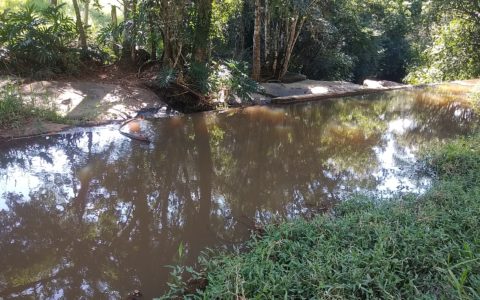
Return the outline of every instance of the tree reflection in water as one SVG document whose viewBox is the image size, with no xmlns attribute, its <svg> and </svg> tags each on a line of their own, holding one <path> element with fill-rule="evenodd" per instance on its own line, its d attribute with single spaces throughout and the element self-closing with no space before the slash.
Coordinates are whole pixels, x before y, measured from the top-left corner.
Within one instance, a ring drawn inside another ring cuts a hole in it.
<svg viewBox="0 0 480 300">
<path fill-rule="evenodd" d="M 202 249 L 221 245 L 232 246 L 248 238 L 248 228 L 251 224 L 327 211 L 338 201 L 355 192 L 366 192 L 384 188 L 387 179 L 420 188 L 421 179 L 400 170 L 414 162 L 418 145 L 470 132 L 476 118 L 472 109 L 454 100 L 428 99 L 418 91 L 403 91 L 351 100 L 339 100 L 274 108 L 255 107 L 216 114 L 209 113 L 164 119 L 152 122 L 154 141 L 151 147 L 122 138 L 110 127 L 8 144 L 1 147 L 0 164 L 0 199 L 4 208 L 0 213 L 0 297 L 63 298 L 121 298 L 134 289 L 140 289 L 147 299 L 159 295 L 165 286 L 169 271 L 165 266 L 179 262 L 178 247 L 184 244 L 186 264 L 192 264 Z"/>
</svg>

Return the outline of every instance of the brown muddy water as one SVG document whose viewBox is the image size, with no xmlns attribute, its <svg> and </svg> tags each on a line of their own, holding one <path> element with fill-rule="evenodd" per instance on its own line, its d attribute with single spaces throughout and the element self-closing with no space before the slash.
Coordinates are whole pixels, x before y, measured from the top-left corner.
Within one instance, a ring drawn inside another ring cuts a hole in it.
<svg viewBox="0 0 480 300">
<path fill-rule="evenodd" d="M 421 146 L 472 132 L 478 120 L 463 91 L 438 89 L 399 91 L 361 97 L 277 107 L 252 107 L 241 110 L 170 117 L 152 121 L 142 121 L 141 127 L 153 138 L 149 145 L 128 139 L 118 133 L 115 126 L 72 131 L 55 136 L 6 143 L 0 146 L 0 298 L 45 299 L 125 299 L 130 291 L 139 289 L 147 300 L 160 295 L 166 287 L 171 264 L 192 264 L 201 251 L 208 247 L 235 247 L 247 239 L 254 224 L 324 212 L 340 201 L 354 194 L 373 194 L 386 199 L 399 192 L 420 192 L 429 185 L 429 178 L 416 172 L 415 163 Z"/>
</svg>

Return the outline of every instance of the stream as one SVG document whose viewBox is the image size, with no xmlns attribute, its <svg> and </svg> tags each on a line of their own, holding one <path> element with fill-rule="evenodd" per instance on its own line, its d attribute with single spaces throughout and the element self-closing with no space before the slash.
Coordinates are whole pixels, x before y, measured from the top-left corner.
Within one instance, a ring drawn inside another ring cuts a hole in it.
<svg viewBox="0 0 480 300">
<path fill-rule="evenodd" d="M 76 129 L 52 136 L 0 143 L 0 298 L 71 299 L 125 299 L 129 292 L 139 289 L 147 300 L 165 291 L 171 269 L 165 266 L 177 264 L 193 265 L 202 250 L 219 247 L 233 248 L 242 244 L 256 225 L 328 212 L 336 203 L 354 195 L 371 195 L 387 201 L 396 193 L 422 193 L 432 181 L 416 164 L 422 147 L 474 132 L 479 120 L 466 98 L 468 94 L 456 85 L 446 85 L 435 88 L 403 90 L 371 95 L 283 106 L 260 106 L 139 121 L 139 128 L 153 141 L 148 144 L 126 138 L 118 132 L 118 126 Z"/>
</svg>

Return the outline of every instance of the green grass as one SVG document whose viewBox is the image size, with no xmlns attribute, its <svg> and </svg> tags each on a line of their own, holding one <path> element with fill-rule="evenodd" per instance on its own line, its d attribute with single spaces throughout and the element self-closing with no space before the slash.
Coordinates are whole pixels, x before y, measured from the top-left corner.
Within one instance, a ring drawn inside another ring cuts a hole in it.
<svg viewBox="0 0 480 300">
<path fill-rule="evenodd" d="M 274 226 L 268 226 L 264 235 L 252 238 L 248 243 L 246 252 L 211 252 L 200 259 L 200 273 L 193 272 L 193 278 L 203 277 L 209 280 L 205 290 L 187 295 L 188 285 L 179 280 L 182 269 L 177 268 L 176 277 L 166 298 L 181 294 L 188 298 L 221 299 L 456 299 L 480 299 L 480 136 L 454 141 L 429 153 L 425 160 L 435 175 L 435 183 L 428 192 L 421 196 L 409 195 L 387 202 L 382 202 L 369 199 L 352 199 L 339 205 L 332 214 L 319 216 L 312 220 L 297 220 Z"/>
<path fill-rule="evenodd" d="M 13 85 L 8 85 L 0 90 L 0 129 L 19 128 L 26 122 L 32 120 L 45 121 L 49 121 L 57 123 L 69 123 L 69 120 L 59 115 L 54 108 L 45 108 L 37 107 L 31 104 L 27 104 L 19 93 L 17 87 Z"/>
</svg>

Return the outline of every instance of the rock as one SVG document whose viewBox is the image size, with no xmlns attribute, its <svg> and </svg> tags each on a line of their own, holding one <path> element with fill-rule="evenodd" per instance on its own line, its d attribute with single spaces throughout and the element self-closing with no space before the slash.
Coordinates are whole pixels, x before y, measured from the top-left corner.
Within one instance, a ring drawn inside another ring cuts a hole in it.
<svg viewBox="0 0 480 300">
<path fill-rule="evenodd" d="M 281 80 L 282 83 L 292 83 L 306 80 L 307 78 L 308 77 L 302 74 L 288 72 Z"/>
<path fill-rule="evenodd" d="M 404 86 L 404 84 L 396 82 L 384 80 L 382 81 L 381 81 L 383 86 L 386 87 L 395 87 Z"/>
<path fill-rule="evenodd" d="M 363 85 L 369 88 L 383 88 L 382 82 L 373 80 L 367 79 L 366 79 L 363 81 Z"/>
<path fill-rule="evenodd" d="M 403 84 L 391 81 L 384 80 L 378 81 L 369 79 L 365 79 L 367 80 L 364 80 L 363 85 L 369 88 L 375 89 L 379 89 L 389 87 L 396 87 L 403 86 Z"/>
</svg>

